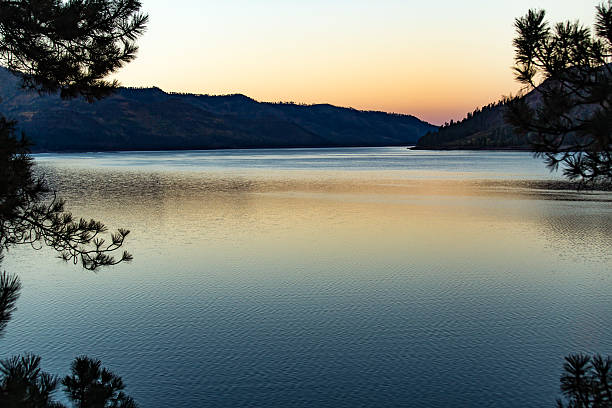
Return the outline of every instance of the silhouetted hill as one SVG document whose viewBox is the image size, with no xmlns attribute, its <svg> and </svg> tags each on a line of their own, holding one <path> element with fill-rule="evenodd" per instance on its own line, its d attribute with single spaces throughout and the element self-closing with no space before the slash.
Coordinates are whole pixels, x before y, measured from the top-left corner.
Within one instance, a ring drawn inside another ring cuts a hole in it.
<svg viewBox="0 0 612 408">
<path fill-rule="evenodd" d="M 429 132 L 418 141 L 416 147 L 418 149 L 509 149 L 531 150 L 531 145 L 529 139 L 526 135 L 519 135 L 515 133 L 511 125 L 507 124 L 504 119 L 506 106 L 504 100 L 488 105 L 467 114 L 466 118 L 458 122 L 447 123 L 436 130 Z M 533 90 L 524 96 L 527 103 L 532 106 L 536 106 L 541 103 L 541 97 L 537 90 Z M 582 107 L 588 111 L 590 107 Z"/>
<path fill-rule="evenodd" d="M 416 149 L 522 149 L 530 149 L 528 137 L 518 135 L 513 131 L 512 127 L 505 122 L 504 117 L 505 103 L 500 101 L 489 105 L 470 113 L 461 121 L 448 123 L 436 130 L 429 132 L 417 141 Z"/>
<path fill-rule="evenodd" d="M 423 135 L 436 127 L 412 116 L 362 111 L 325 105 L 304 105 L 277 103 L 261 103 L 242 95 L 217 96 L 167 93 L 157 88 L 120 88 L 116 94 L 93 104 L 79 100 L 63 101 L 56 96 L 42 96 L 19 89 L 19 81 L 5 70 L 0 68 L 0 112 L 9 118 L 18 120 L 18 125 L 35 144 L 33 151 L 151 150 L 287 147 L 371 146 L 400 145 L 413 144 Z"/>
<path fill-rule="evenodd" d="M 435 130 L 429 132 L 417 141 L 416 149 L 443 149 L 447 150 L 460 149 L 500 149 L 533 150 L 528 135 L 518 135 L 504 119 L 506 106 L 504 101 L 490 104 L 467 114 L 466 118 L 458 122 L 450 122 Z M 530 106 L 535 107 L 541 104 L 541 95 L 536 88 L 523 97 Z M 585 116 L 591 115 L 597 107 L 596 105 L 581 105 L 572 111 L 572 115 Z M 547 86 L 546 81 L 540 87 Z"/>
<path fill-rule="evenodd" d="M 448 123 L 433 131 L 429 132 L 417 142 L 416 149 L 510 149 L 531 150 L 532 147 L 528 136 L 515 133 L 511 125 L 507 124 L 504 119 L 506 106 L 504 101 L 490 104 L 467 115 L 462 121 Z M 527 103 L 532 106 L 537 107 L 541 102 L 541 96 L 536 89 L 524 96 Z M 583 105 L 574 109 L 573 114 L 580 115 L 590 115 L 597 106 L 593 105 Z M 545 81 L 541 86 L 547 86 Z"/>
</svg>

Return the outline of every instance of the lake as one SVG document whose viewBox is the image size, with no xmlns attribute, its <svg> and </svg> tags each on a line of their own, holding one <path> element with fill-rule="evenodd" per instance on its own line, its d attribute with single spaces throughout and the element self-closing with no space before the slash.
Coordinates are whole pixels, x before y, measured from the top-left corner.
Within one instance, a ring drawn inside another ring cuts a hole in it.
<svg viewBox="0 0 612 408">
<path fill-rule="evenodd" d="M 133 262 L 94 273 L 58 261 L 51 251 L 16 248 L 9 252 L 1 267 L 20 276 L 24 287 L 17 310 L 0 343 L 2 357 L 31 351 L 42 356 L 43 369 L 65 376 L 74 357 L 84 354 L 101 359 L 104 365 L 123 377 L 128 391 L 143 407 L 446 407 L 463 406 L 528 407 L 555 406 L 564 356 L 572 352 L 612 354 L 612 193 L 573 191 L 527 152 L 429 152 L 392 148 L 250 150 L 190 152 L 139 152 L 35 155 L 37 166 L 75 215 L 100 219 L 112 229 L 124 227 L 132 231 L 125 246 L 135 257 Z"/>
</svg>

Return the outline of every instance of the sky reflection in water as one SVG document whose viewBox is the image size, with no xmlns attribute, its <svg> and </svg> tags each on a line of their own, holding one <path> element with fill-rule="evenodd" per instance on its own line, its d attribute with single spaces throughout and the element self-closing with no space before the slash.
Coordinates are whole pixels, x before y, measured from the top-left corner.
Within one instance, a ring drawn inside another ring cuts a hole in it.
<svg viewBox="0 0 612 408">
<path fill-rule="evenodd" d="M 553 406 L 564 354 L 577 351 L 612 353 L 611 295 L 612 197 L 609 193 L 582 194 L 548 189 L 558 181 L 526 153 L 458 152 L 410 152 L 401 148 L 308 150 L 39 155 L 37 162 L 76 215 L 94 216 L 111 226 L 132 229 L 128 246 L 136 261 L 94 275 L 54 260 L 48 251 L 35 252 L 22 248 L 10 252 L 2 267 L 20 274 L 25 285 L 18 311 L 1 342 L 3 355 L 31 351 L 42 355 L 45 369 L 66 374 L 70 360 L 81 353 L 100 358 L 127 381 L 128 389 L 144 407 L 171 406 L 351 407 L 368 406 Z"/>
</svg>

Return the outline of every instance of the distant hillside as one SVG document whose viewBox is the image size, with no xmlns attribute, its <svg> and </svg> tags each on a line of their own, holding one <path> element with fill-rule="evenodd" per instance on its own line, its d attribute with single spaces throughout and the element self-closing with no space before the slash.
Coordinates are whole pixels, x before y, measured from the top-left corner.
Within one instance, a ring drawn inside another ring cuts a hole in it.
<svg viewBox="0 0 612 408">
<path fill-rule="evenodd" d="M 506 106 L 504 100 L 488 105 L 469 114 L 462 121 L 448 123 L 438 129 L 429 132 L 417 142 L 416 149 L 510 149 L 531 150 L 532 147 L 528 136 L 516 134 L 511 125 L 507 124 L 504 119 Z M 599 107 L 595 105 L 581 105 L 571 112 L 578 117 L 588 117 Z M 537 89 L 525 95 L 525 101 L 534 108 L 541 104 L 541 96 Z M 539 86 L 547 86 L 545 82 Z M 572 140 L 568 138 L 568 143 Z"/>
<path fill-rule="evenodd" d="M 530 143 L 526 136 L 518 136 L 504 120 L 504 103 L 500 101 L 489 105 L 470 113 L 461 121 L 448 123 L 436 130 L 429 132 L 418 141 L 416 147 L 418 149 L 524 149 L 530 149 Z"/>
<path fill-rule="evenodd" d="M 18 120 L 18 125 L 35 144 L 34 151 L 55 151 L 158 150 L 236 148 L 362 146 L 413 145 L 421 136 L 437 128 L 413 116 L 361 111 L 327 105 L 308 105 L 261 103 L 242 95 L 215 96 L 167 93 L 157 88 L 134 89 L 121 87 L 115 95 L 92 104 L 79 100 L 63 101 L 55 96 L 42 96 L 19 89 L 19 80 L 0 67 L 0 112 L 9 118 Z"/>
</svg>

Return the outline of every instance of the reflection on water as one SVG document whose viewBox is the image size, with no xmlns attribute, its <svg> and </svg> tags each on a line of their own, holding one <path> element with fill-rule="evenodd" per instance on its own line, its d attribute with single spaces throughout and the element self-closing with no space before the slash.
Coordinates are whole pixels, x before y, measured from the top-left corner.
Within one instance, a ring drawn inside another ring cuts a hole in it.
<svg viewBox="0 0 612 408">
<path fill-rule="evenodd" d="M 81 353 L 97 357 L 126 380 L 130 392 L 145 406 L 273 406 L 294 407 L 425 406 L 544 406 L 554 404 L 563 355 L 577 350 L 612 354 L 611 327 L 612 195 L 603 191 L 586 194 L 550 188 L 559 184 L 523 153 L 424 153 L 418 157 L 401 149 L 332 149 L 325 151 L 203 152 L 102 155 L 44 156 L 39 165 L 77 215 L 93 215 L 112 226 L 132 229 L 128 245 L 135 262 L 93 275 L 53 260 L 50 253 L 12 250 L 2 266 L 21 275 L 25 286 L 18 311 L 1 342 L 3 355 L 30 351 L 42 354 L 46 369 L 65 374 L 73 357 Z M 402 168 L 402 157 L 430 164 L 422 172 L 416 167 Z M 291 157 L 300 162 L 290 167 Z"/>
<path fill-rule="evenodd" d="M 463 151 L 445 152 L 414 151 L 403 148 L 371 148 L 289 149 L 229 150 L 207 151 L 156 152 L 78 153 L 63 155 L 63 165 L 75 167 L 89 167 L 93 163 L 96 167 L 127 168 L 143 168 L 165 171 L 175 170 L 186 171 L 234 170 L 239 172 L 246 170 L 309 170 L 374 171 L 394 171 L 411 172 L 411 177 L 477 178 L 484 174 L 494 178 L 531 179 L 547 173 L 541 161 L 532 160 L 530 153 L 518 152 L 500 152 L 490 153 Z M 41 163 L 57 161 L 54 154 L 39 154 L 36 159 Z"/>
</svg>

